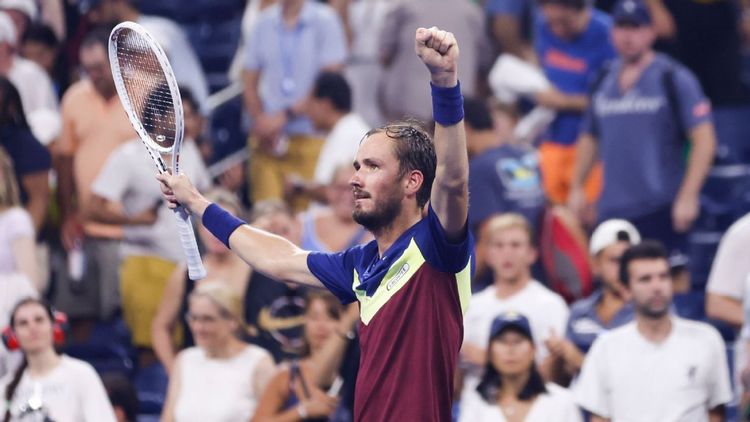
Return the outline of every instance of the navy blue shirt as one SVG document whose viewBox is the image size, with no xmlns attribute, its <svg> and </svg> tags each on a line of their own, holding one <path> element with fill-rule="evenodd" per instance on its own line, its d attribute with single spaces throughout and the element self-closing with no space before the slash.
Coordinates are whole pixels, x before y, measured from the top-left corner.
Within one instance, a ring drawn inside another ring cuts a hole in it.
<svg viewBox="0 0 750 422">
<path fill-rule="evenodd" d="M 527 218 L 532 227 L 537 227 L 545 201 L 542 188 L 538 160 L 538 155 L 535 151 L 512 145 L 504 145 L 484 152 L 471 159 L 469 172 L 470 212 L 470 227 L 475 236 L 481 223 L 490 216 L 497 213 L 512 212 L 519 213 Z"/>
<path fill-rule="evenodd" d="M 0 133 L 0 144 L 6 151 L 13 163 L 14 171 L 20 190 L 21 201 L 24 205 L 28 199 L 28 194 L 24 189 L 21 181 L 22 177 L 36 172 L 49 171 L 51 167 L 51 157 L 49 151 L 34 136 L 28 128 L 23 128 L 16 125 L 7 125 Z"/>
<path fill-rule="evenodd" d="M 689 131 L 706 122 L 711 122 L 711 107 L 694 75 L 683 66 L 664 55 L 658 54 L 632 87 L 623 93 L 617 82 L 622 63 L 619 59 L 613 62 L 611 69 L 601 82 L 593 97 L 593 105 L 585 114 L 582 131 L 591 135 L 597 140 L 599 153 L 603 166 L 603 190 L 598 203 L 599 218 L 603 220 L 614 218 L 634 219 L 669 205 L 674 199 L 684 176 L 685 166 L 683 155 L 686 140 L 680 139 L 680 127 L 670 106 L 664 80 L 664 73 L 671 69 L 677 98 L 678 110 L 684 129 Z"/>
</svg>

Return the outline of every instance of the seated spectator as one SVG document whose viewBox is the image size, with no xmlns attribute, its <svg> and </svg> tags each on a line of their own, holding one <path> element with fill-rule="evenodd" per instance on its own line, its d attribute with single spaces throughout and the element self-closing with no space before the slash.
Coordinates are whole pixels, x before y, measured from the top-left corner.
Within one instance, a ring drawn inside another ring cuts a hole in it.
<svg viewBox="0 0 750 422">
<path fill-rule="evenodd" d="M 236 293 L 227 283 L 216 280 L 205 280 L 198 285 L 190 295 L 187 317 L 196 346 L 184 350 L 177 355 L 170 377 L 166 403 L 162 415 L 162 421 L 167 422 L 220 420 L 225 421 L 247 421 L 254 415 L 259 400 L 269 381 L 274 375 L 276 369 L 270 354 L 260 347 L 248 344 L 240 340 L 244 329 L 242 296 Z"/>
<path fill-rule="evenodd" d="M 272 354 L 276 361 L 298 354 L 301 343 L 301 317 L 304 306 L 304 289 L 276 282 L 259 273 L 255 272 L 201 225 L 198 236 L 205 247 L 202 257 L 208 278 L 221 280 L 226 283 L 239 295 L 244 298 L 244 321 L 247 325 L 247 337 L 251 343 L 262 346 Z M 181 266 L 173 273 L 168 281 L 152 324 L 152 343 L 157 356 L 167 371 L 171 373 L 175 357 L 179 350 L 194 345 L 194 340 L 188 328 L 188 321 L 184 318 L 188 303 L 187 298 L 200 282 L 189 280 L 185 266 Z M 258 203 L 249 221 L 255 226 L 290 239 L 294 239 L 293 218 L 288 208 L 280 203 Z M 218 188 L 206 194 L 209 199 L 234 213 L 242 214 L 242 209 L 236 196 Z"/>
<path fill-rule="evenodd" d="M 673 297 L 672 282 L 666 249 L 659 242 L 645 241 L 626 250 L 620 262 L 620 278 L 627 287 L 635 308 L 635 321 L 601 335 L 594 343 L 585 360 L 576 387 L 575 394 L 578 404 L 592 414 L 592 422 L 607 420 L 619 421 L 660 422 L 668 420 L 724 420 L 726 406 L 732 399 L 725 345 L 717 330 L 705 323 L 681 319 L 670 312 Z"/>
<path fill-rule="evenodd" d="M 143 26 L 156 40 L 164 50 L 174 71 L 178 84 L 189 88 L 201 106 L 200 110 L 205 111 L 206 101 L 209 94 L 208 85 L 201 65 L 187 37 L 181 28 L 173 21 L 163 17 L 142 15 L 137 8 L 137 0 L 82 0 L 80 4 L 81 8 L 92 23 L 99 25 L 112 26 L 124 21 L 136 22 Z"/>
<path fill-rule="evenodd" d="M 51 157 L 48 151 L 35 137 L 32 133 L 23 110 L 20 94 L 12 82 L 5 78 L 0 76 L 0 145 L 6 150 L 12 162 L 15 178 L 19 184 L 20 202 L 31 216 L 36 232 L 40 231 L 44 223 L 50 197 L 49 174 L 51 167 Z"/>
<path fill-rule="evenodd" d="M 530 322 L 535 345 L 535 358 L 544 376 L 549 376 L 545 371 L 551 356 L 544 342 L 554 333 L 563 335 L 569 312 L 566 304 L 562 298 L 531 277 L 531 267 L 538 256 L 532 242 L 533 237 L 530 226 L 523 216 L 511 213 L 497 216 L 488 221 L 486 254 L 487 262 L 494 272 L 494 284 L 471 297 L 471 305 L 464 318 L 464 343 L 461 350 L 461 357 L 465 367 L 462 400 L 476 394 L 475 389 L 486 363 L 490 329 L 492 322 L 498 314 L 511 311 L 526 315 Z"/>
<path fill-rule="evenodd" d="M 560 364 L 566 378 L 576 376 L 582 365 L 585 355 L 598 336 L 605 332 L 630 322 L 634 317 L 634 311 L 627 288 L 619 279 L 620 258 L 628 247 L 640 242 L 640 235 L 633 225 L 624 220 L 608 220 L 598 226 L 591 236 L 589 247 L 593 271 L 600 283 L 599 288 L 586 298 L 573 303 L 564 338 L 556 335 L 547 340 L 547 346 Z"/>
<path fill-rule="evenodd" d="M 6 375 L 0 382 L 0 389 L 3 393 L 3 400 L 0 400 L 0 414 L 4 414 L 5 420 L 27 420 L 27 416 L 33 415 L 31 420 L 98 422 L 114 422 L 116 419 L 101 380 L 92 366 L 85 362 L 58 353 L 54 348 L 61 345 L 64 340 L 64 328 L 61 321 L 47 304 L 36 299 L 25 299 L 18 303 L 11 314 L 10 325 L 14 339 L 24 356 L 22 364 L 11 374 Z"/>
<path fill-rule="evenodd" d="M 371 127 L 357 114 L 351 111 L 352 97 L 349 85 L 342 74 L 331 72 L 322 72 L 317 78 L 310 98 L 306 106 L 306 112 L 316 129 L 326 132 L 326 138 L 318 158 L 313 181 L 307 182 L 296 177 L 298 183 L 304 192 L 317 201 L 325 203 L 327 199 L 323 187 L 332 183 L 335 171 L 342 166 L 351 167 L 360 141 Z"/>
<path fill-rule="evenodd" d="M 357 313 L 344 313 L 344 308 L 334 296 L 326 292 L 311 292 L 308 297 L 305 312 L 305 352 L 301 359 L 293 361 L 286 367 L 279 371 L 271 381 L 259 405 L 253 422 L 270 422 L 294 420 L 315 421 L 324 421 L 331 420 L 339 402 L 338 397 L 340 386 L 335 386 L 342 380 L 335 380 L 338 368 L 321 385 L 317 382 L 320 371 L 320 362 L 333 360 L 341 365 L 344 349 L 339 347 L 339 353 L 322 360 L 321 356 L 326 354 L 326 348 L 337 347 L 330 342 L 343 343 L 341 339 L 347 340 L 346 332 L 351 330 L 358 317 Z"/>
<path fill-rule="evenodd" d="M 541 216 L 545 203 L 536 151 L 525 147 L 514 145 L 512 139 L 501 137 L 487 105 L 479 99 L 466 98 L 464 102 L 466 135 L 470 159 L 469 166 L 470 218 L 469 227 L 477 236 L 481 224 L 494 214 L 512 212 L 522 214 L 527 220 L 535 232 L 538 232 Z"/>
<path fill-rule="evenodd" d="M 301 247 L 306 250 L 326 252 L 338 252 L 372 240 L 372 235 L 363 227 L 354 221 L 352 214 L 354 209 L 354 199 L 353 190 L 349 182 L 354 174 L 354 170 L 350 164 L 340 166 L 334 173 L 331 183 L 325 188 L 328 207 L 313 208 L 301 215 Z"/>
<path fill-rule="evenodd" d="M 461 403 L 459 422 L 488 422 L 503 421 L 545 422 L 549 421 L 564 422 L 583 422 L 582 415 L 569 391 L 553 383 L 546 383 L 539 372 L 534 361 L 535 350 L 534 341 L 529 320 L 521 314 L 510 312 L 499 315 L 493 322 L 490 331 L 487 363 L 477 390 L 481 397 Z"/>
</svg>

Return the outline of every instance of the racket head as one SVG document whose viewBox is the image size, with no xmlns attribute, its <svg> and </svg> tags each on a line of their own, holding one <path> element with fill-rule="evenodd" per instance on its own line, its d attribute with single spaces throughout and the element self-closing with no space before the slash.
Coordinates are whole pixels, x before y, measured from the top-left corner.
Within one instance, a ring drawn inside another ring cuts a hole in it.
<svg viewBox="0 0 750 422">
<path fill-rule="evenodd" d="M 127 21 L 117 25 L 110 34 L 108 52 L 111 69 L 118 95 L 133 127 L 143 142 L 150 148 L 161 153 L 172 153 L 173 172 L 178 172 L 177 164 L 184 133 L 184 125 L 183 108 L 178 86 L 173 70 L 164 51 L 152 36 L 140 24 Z"/>
</svg>

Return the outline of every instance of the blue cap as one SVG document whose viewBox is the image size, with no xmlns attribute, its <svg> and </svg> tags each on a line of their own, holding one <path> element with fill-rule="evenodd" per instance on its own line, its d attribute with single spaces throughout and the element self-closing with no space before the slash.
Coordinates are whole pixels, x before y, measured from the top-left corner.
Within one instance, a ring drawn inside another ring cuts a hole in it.
<svg viewBox="0 0 750 422">
<path fill-rule="evenodd" d="M 494 319 L 491 326 L 490 335 L 490 340 L 494 339 L 504 331 L 508 329 L 513 329 L 518 331 L 533 341 L 533 338 L 529 321 L 524 315 L 516 312 L 505 312 Z"/>
<path fill-rule="evenodd" d="M 650 12 L 646 5 L 640 0 L 620 0 L 615 5 L 612 12 L 612 17 L 616 25 L 627 24 L 638 26 L 647 25 L 651 23 L 651 17 Z"/>
</svg>

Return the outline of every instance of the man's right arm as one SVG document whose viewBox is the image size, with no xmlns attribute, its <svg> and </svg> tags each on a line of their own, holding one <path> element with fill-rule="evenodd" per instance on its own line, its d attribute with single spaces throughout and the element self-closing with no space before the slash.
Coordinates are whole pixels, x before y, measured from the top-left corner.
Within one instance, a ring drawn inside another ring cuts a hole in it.
<svg viewBox="0 0 750 422">
<path fill-rule="evenodd" d="M 244 224 L 237 226 L 238 220 L 222 211 L 213 208 L 208 211 L 212 214 L 203 218 L 211 203 L 198 192 L 185 175 L 160 174 L 156 177 L 162 184 L 161 188 L 169 207 L 173 209 L 182 204 L 218 238 L 227 244 L 234 252 L 254 269 L 278 281 L 291 282 L 321 288 L 325 287 L 313 274 L 308 266 L 307 259 L 309 252 L 303 250 L 284 238 Z M 216 233 L 224 229 L 225 233 Z"/>
</svg>

